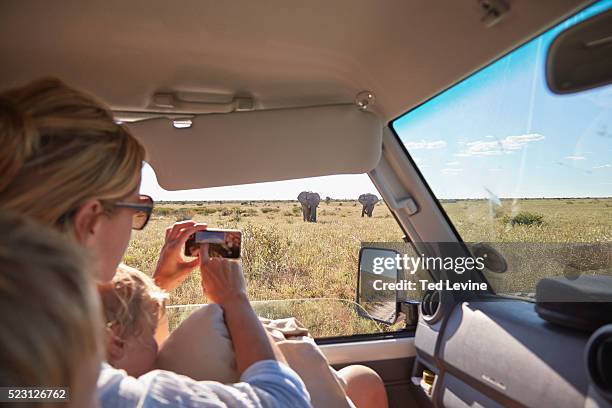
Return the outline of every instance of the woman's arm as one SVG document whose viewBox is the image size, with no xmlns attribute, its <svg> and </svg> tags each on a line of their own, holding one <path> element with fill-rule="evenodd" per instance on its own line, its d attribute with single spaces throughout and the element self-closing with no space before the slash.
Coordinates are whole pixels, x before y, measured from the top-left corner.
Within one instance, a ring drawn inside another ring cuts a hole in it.
<svg viewBox="0 0 612 408">
<path fill-rule="evenodd" d="M 240 263 L 236 261 L 216 258 L 211 260 L 212 264 L 207 267 L 208 259 L 207 246 L 203 245 L 201 249 L 206 247 L 206 251 L 201 251 L 199 259 L 185 260 L 183 253 L 185 243 L 190 236 L 197 231 L 205 230 L 208 225 L 191 221 L 177 222 L 166 229 L 165 242 L 155 271 L 152 276 L 158 286 L 168 292 L 178 287 L 189 274 L 194 267 L 201 264 L 203 286 L 210 301 L 219 304 L 224 310 L 227 325 L 234 344 L 239 373 L 241 373 L 254 362 L 265 359 L 272 359 L 284 362 L 284 357 L 273 341 L 269 340 L 267 334 L 260 323 L 248 300 Z M 168 335 L 167 319 L 160 319 L 156 333 L 156 338 L 160 346 Z M 232 269 L 232 276 L 228 277 L 219 270 Z M 231 278 L 232 288 L 225 285 L 231 281 L 225 282 L 225 278 Z M 248 365 L 243 366 L 242 361 Z"/>
<path fill-rule="evenodd" d="M 183 254 L 185 243 L 191 235 L 198 231 L 207 229 L 207 224 L 194 222 L 190 220 L 176 223 L 166 229 L 165 234 L 165 239 L 156 268 L 152 276 L 156 284 L 165 291 L 170 292 L 180 285 L 187 277 L 200 263 L 199 259 L 186 260 Z"/>
<path fill-rule="evenodd" d="M 311 408 L 309 394 L 299 376 L 283 362 L 282 354 L 271 341 L 248 302 L 240 262 L 217 258 L 209 260 L 207 256 L 200 256 L 203 286 L 210 301 L 218 304 L 224 309 L 227 326 L 234 343 L 235 353 L 241 381 L 236 384 L 226 385 L 216 382 L 196 381 L 185 376 L 162 370 L 154 370 L 137 379 L 130 377 L 122 370 L 117 370 L 105 364 L 99 378 L 97 391 L 102 408 L 116 408 L 131 407 L 137 405 L 146 408 L 155 408 L 167 406 L 168 401 L 180 399 L 186 408 L 193 408 L 205 405 L 264 408 L 281 407 Z"/>
<path fill-rule="evenodd" d="M 225 406 L 237 408 L 269 408 L 278 407 L 311 408 L 310 398 L 301 379 L 287 366 L 271 360 L 258 362 L 245 371 L 240 383 L 228 385 L 210 381 L 197 381 L 185 376 L 162 370 L 154 370 L 138 378 L 129 377 L 125 371 L 113 368 L 104 362 L 98 381 L 97 393 L 101 408 L 125 408 L 138 406 L 144 408 L 160 408 L 168 406 L 169 401 L 174 401 L 184 408 L 193 408 L 205 406 Z"/>
<path fill-rule="evenodd" d="M 218 258 L 208 258 L 208 249 L 206 245 L 202 245 L 200 249 L 202 284 L 204 290 L 210 302 L 219 304 L 223 308 L 226 322 L 235 350 L 237 367 L 239 374 L 243 373 L 246 369 L 256 362 L 264 360 L 274 360 L 284 362 L 282 354 L 275 344 L 269 339 L 268 335 L 251 306 L 247 296 L 245 283 L 240 261 Z"/>
</svg>

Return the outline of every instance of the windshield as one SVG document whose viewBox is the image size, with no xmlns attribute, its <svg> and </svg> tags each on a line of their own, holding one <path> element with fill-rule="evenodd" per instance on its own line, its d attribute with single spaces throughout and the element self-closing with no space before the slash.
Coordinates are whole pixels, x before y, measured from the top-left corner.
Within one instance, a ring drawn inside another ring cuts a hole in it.
<svg viewBox="0 0 612 408">
<path fill-rule="evenodd" d="M 586 261 L 593 259 L 593 251 L 571 257 L 579 273 L 606 274 L 610 272 L 610 245 L 612 239 L 612 86 L 563 96 L 552 94 L 547 87 L 545 77 L 546 52 L 551 42 L 561 31 L 586 18 L 612 7 L 612 1 L 603 1 L 592 6 L 500 59 L 458 84 L 394 121 L 392 126 L 410 154 L 463 240 L 467 242 L 488 241 L 508 250 L 506 243 L 529 243 L 532 252 L 535 244 L 542 244 L 536 251 L 540 258 L 558 258 L 563 251 L 550 243 L 568 243 L 574 248 L 592 244 L 599 248 L 595 256 L 604 259 L 594 265 Z M 516 274 L 486 275 L 496 292 L 533 295 L 535 286 L 542 277 L 567 273 L 567 262 L 540 262 L 518 279 Z M 525 269 L 525 264 L 517 265 L 521 256 L 506 256 L 510 270 Z M 515 246 L 514 251 L 527 251 L 528 246 Z"/>
</svg>

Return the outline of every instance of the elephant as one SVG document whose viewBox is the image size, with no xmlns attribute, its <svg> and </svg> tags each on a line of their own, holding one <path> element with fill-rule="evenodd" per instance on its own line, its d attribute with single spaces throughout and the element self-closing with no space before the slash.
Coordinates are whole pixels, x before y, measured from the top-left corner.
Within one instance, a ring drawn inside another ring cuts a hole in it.
<svg viewBox="0 0 612 408">
<path fill-rule="evenodd" d="M 303 215 L 303 220 L 306 222 L 316 222 L 316 213 L 317 207 L 321 201 L 320 197 L 318 193 L 302 191 L 297 197 L 299 202 L 301 203 Z"/>
<path fill-rule="evenodd" d="M 358 201 L 363 206 L 361 216 L 363 218 L 366 213 L 368 217 L 372 217 L 372 213 L 375 205 L 379 202 L 379 198 L 373 194 L 367 193 L 359 196 Z"/>
</svg>

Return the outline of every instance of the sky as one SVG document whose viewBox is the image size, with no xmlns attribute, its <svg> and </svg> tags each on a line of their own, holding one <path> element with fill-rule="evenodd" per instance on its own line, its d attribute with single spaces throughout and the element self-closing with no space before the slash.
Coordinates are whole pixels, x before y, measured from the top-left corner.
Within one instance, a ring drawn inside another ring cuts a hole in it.
<svg viewBox="0 0 612 408">
<path fill-rule="evenodd" d="M 141 193 L 150 195 L 155 201 L 181 201 L 186 200 L 205 201 L 278 200 L 297 200 L 298 194 L 302 191 L 317 191 L 323 200 L 327 196 L 337 199 L 356 199 L 361 194 L 370 192 L 381 197 L 366 174 L 348 175 L 339 175 L 263 183 L 250 184 L 227 187 L 220 187 L 192 190 L 168 191 L 161 188 L 158 184 L 153 170 L 149 165 L 145 164 L 142 175 Z"/>
<path fill-rule="evenodd" d="M 553 95 L 546 87 L 544 75 L 544 63 L 548 46 L 557 33 L 588 16 L 612 7 L 612 0 L 604 0 L 587 9 L 394 121 L 392 125 L 438 198 L 545 197 L 612 197 L 612 86 L 565 96 Z M 300 191 L 316 191 L 323 197 L 355 199 L 362 193 L 378 193 L 367 175 L 340 175 L 226 187 L 176 191 L 166 191 L 159 186 L 151 166 L 144 165 L 141 192 L 150 195 L 156 200 L 295 200 Z"/>
</svg>

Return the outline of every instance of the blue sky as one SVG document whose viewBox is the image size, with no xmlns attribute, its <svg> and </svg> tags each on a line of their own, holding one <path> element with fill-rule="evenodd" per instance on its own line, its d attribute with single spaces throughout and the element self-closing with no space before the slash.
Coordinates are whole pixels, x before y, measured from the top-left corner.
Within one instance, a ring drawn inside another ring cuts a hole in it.
<svg viewBox="0 0 612 408">
<path fill-rule="evenodd" d="M 548 92 L 544 77 L 544 60 L 549 43 L 559 31 L 590 15 L 612 7 L 612 0 L 606 0 L 598 3 L 566 22 L 525 45 L 395 121 L 393 125 L 435 193 L 440 198 L 533 197 L 579 197 L 612 196 L 612 86 L 573 95 L 558 96 Z M 317 191 L 322 197 L 355 198 L 366 192 L 378 193 L 367 175 L 342 175 L 237 186 L 169 192 L 159 187 L 151 167 L 144 166 L 141 191 L 157 200 L 234 200 L 265 199 L 270 200 L 293 199 L 303 190 Z"/>
</svg>

